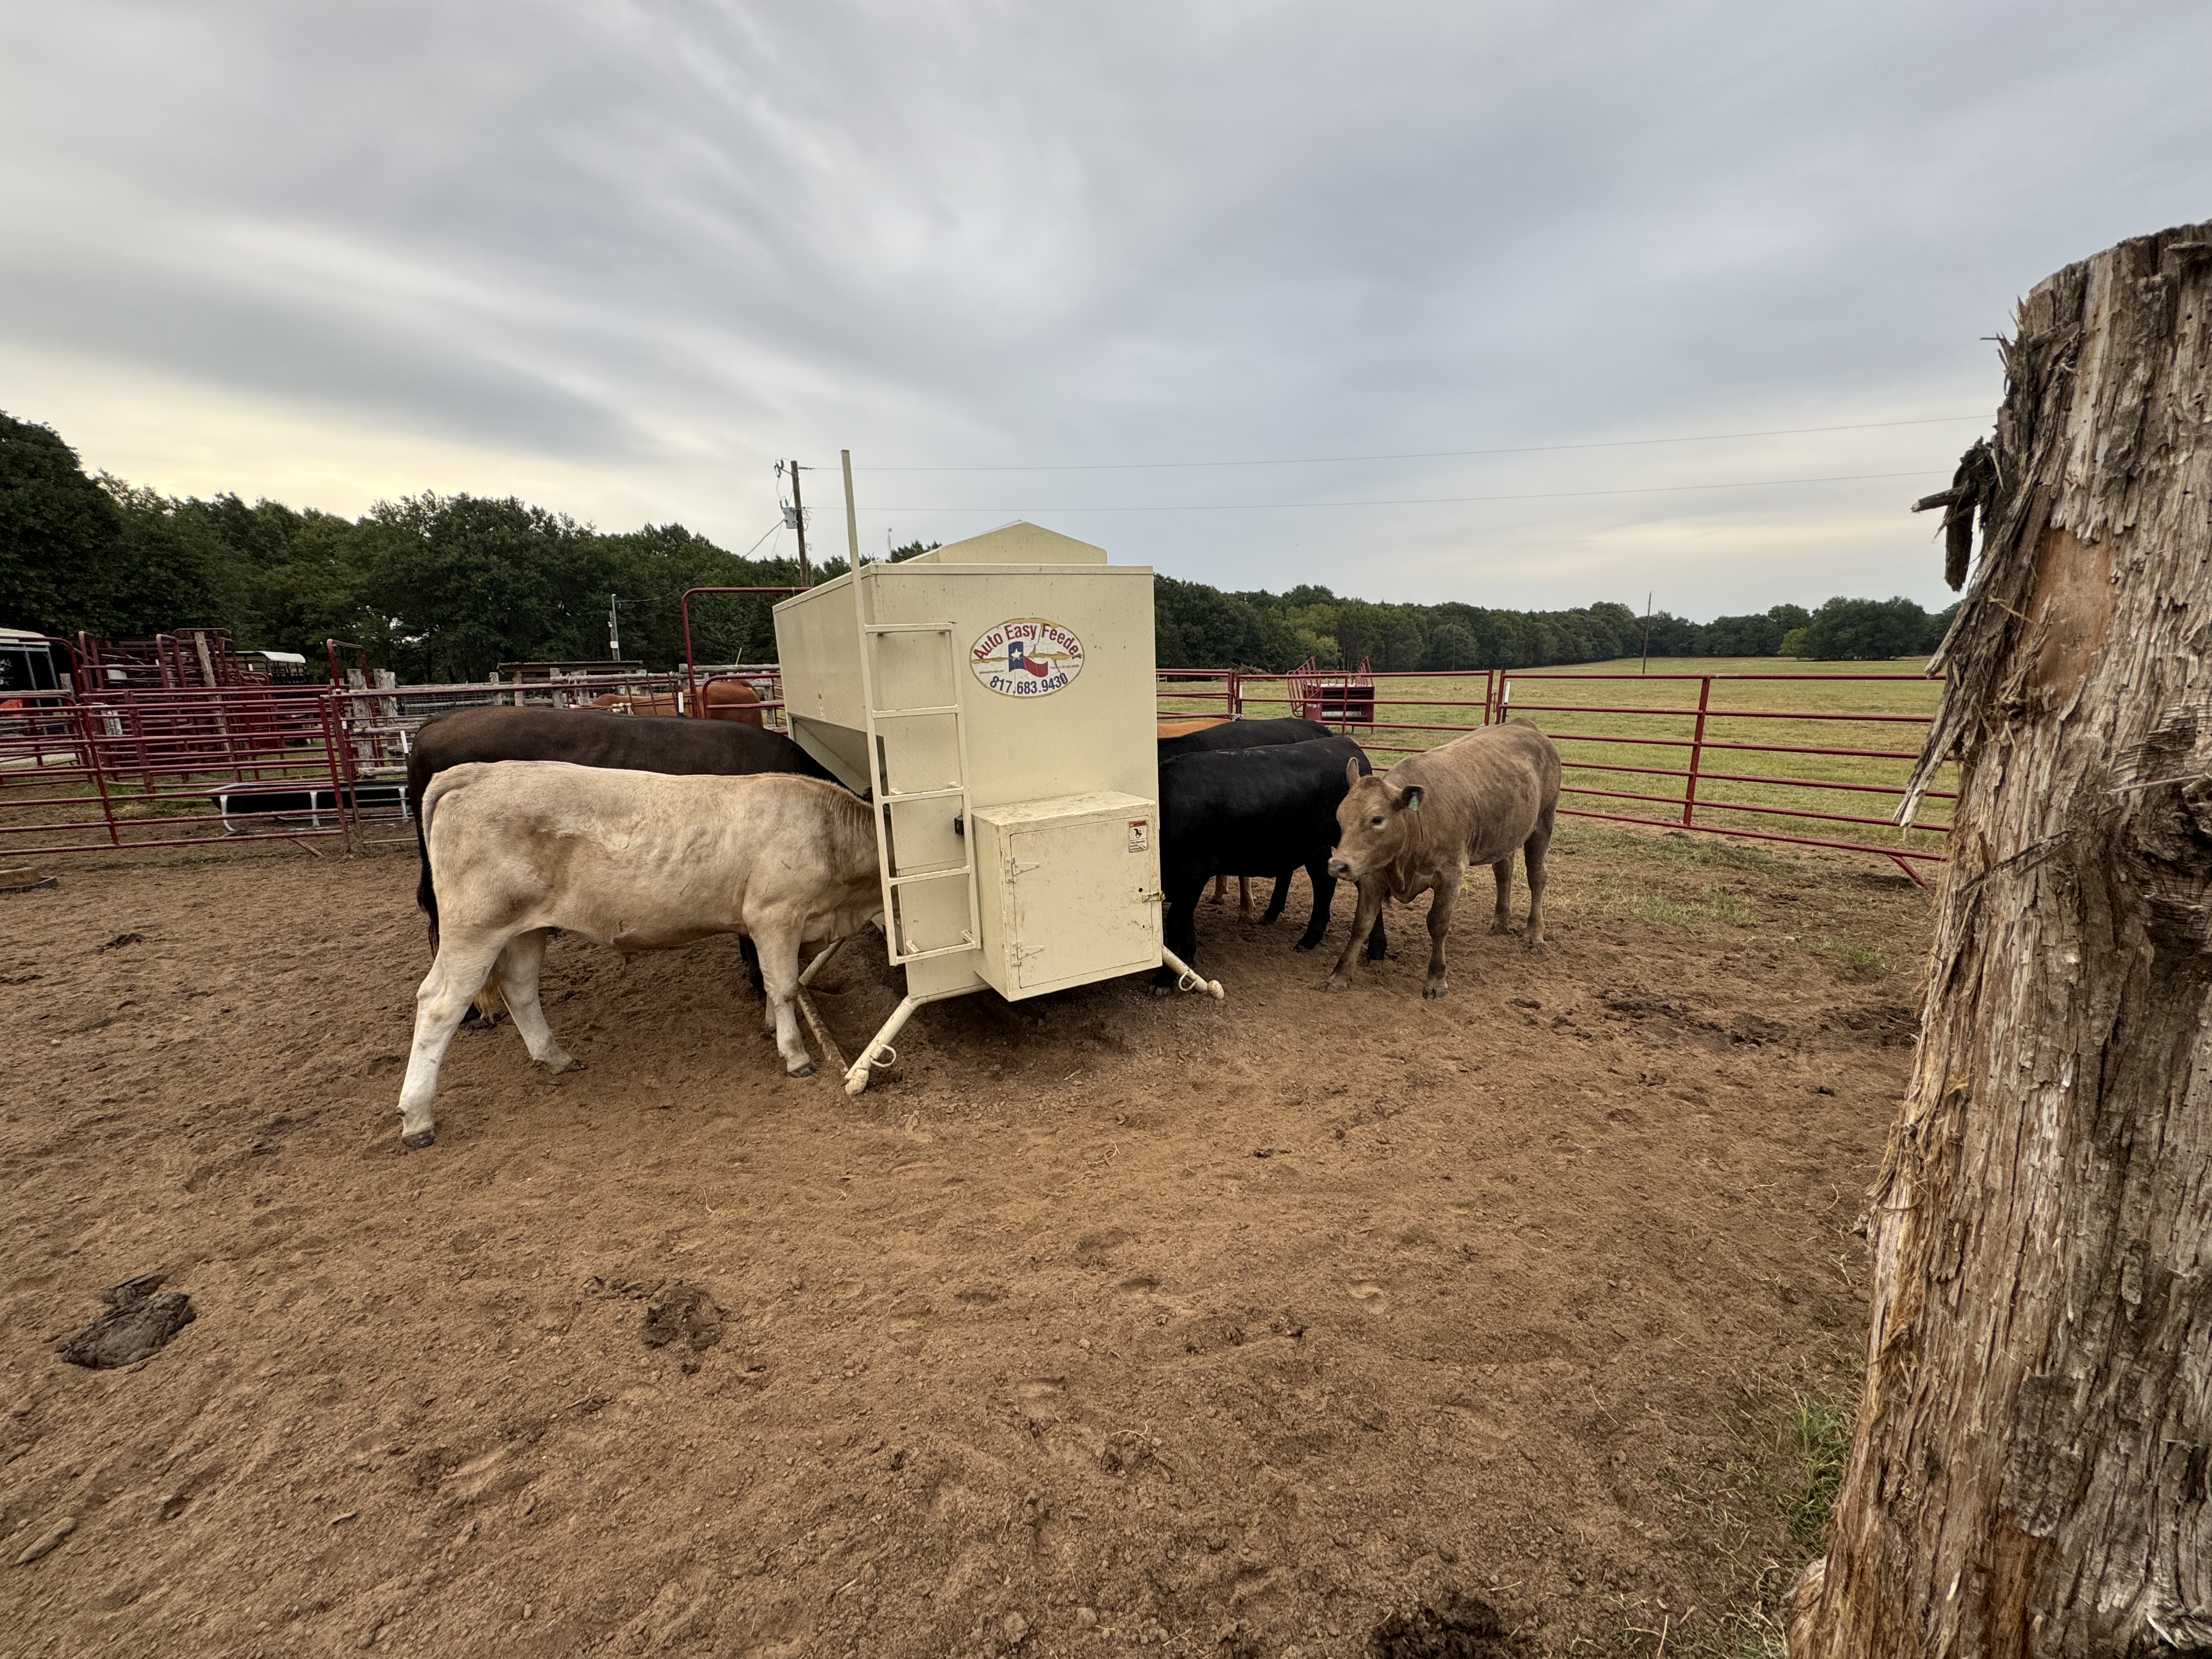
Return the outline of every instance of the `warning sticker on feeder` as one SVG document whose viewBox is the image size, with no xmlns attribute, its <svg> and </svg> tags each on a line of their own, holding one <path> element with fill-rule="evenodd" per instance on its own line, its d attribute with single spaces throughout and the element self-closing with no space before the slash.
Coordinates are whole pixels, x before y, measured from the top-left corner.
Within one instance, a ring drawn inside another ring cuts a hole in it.
<svg viewBox="0 0 2212 1659">
<path fill-rule="evenodd" d="M 1031 697 L 1049 695 L 1067 687 L 1080 673 L 1084 659 L 1082 642 L 1074 633 L 1047 619 L 1030 617 L 1006 620 L 986 631 L 971 647 L 971 667 L 980 683 L 991 690 L 1008 696 Z"/>
<path fill-rule="evenodd" d="M 1127 851 L 1132 854 L 1144 853 L 1150 847 L 1150 824 L 1147 819 L 1127 820 Z"/>
</svg>

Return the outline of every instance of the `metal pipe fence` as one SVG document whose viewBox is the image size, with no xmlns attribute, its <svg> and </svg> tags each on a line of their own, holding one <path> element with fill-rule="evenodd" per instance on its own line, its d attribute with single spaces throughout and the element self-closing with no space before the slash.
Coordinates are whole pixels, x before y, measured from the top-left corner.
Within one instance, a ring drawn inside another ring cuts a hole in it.
<svg viewBox="0 0 2212 1659">
<path fill-rule="evenodd" d="M 1332 693 L 1328 678 L 1195 668 L 1161 672 L 1157 704 L 1163 718 L 1329 713 L 1328 726 L 1358 738 L 1379 757 L 1408 756 L 1512 715 L 1534 720 L 1560 747 L 1567 775 L 1562 812 L 1594 820 L 1863 853 L 1891 860 L 1909 872 L 1944 860 L 1942 822 L 1899 830 L 1875 802 L 1897 799 L 1917 750 L 1881 740 L 1899 726 L 1927 727 L 1935 687 L 1917 674 L 1595 674 L 1542 671 L 1379 672 L 1363 678 L 1358 698 Z M 686 665 L 685 672 L 396 687 L 231 686 L 15 693 L 0 704 L 0 858 L 272 840 L 353 843 L 363 818 L 405 817 L 401 786 L 413 735 L 430 717 L 453 708 L 492 702 L 569 708 L 606 698 L 698 716 L 702 690 L 718 678 L 748 681 L 764 725 L 783 726 L 780 674 L 774 665 Z M 1942 787 L 1928 800 L 1951 801 L 1956 791 Z"/>
<path fill-rule="evenodd" d="M 416 732 L 440 713 L 492 703 L 571 708 L 612 700 L 627 711 L 702 714 L 685 674 L 663 673 L 385 687 L 237 684 L 208 688 L 126 688 L 89 694 L 64 690 L 11 693 L 0 702 L 0 864 L 50 855 L 278 841 L 305 846 L 331 838 L 350 851 L 373 820 L 407 821 L 404 774 Z M 699 666 L 699 687 L 726 678 L 748 682 L 760 701 L 741 707 L 770 727 L 782 725 L 780 674 L 774 665 Z"/>
<path fill-rule="evenodd" d="M 319 688 L 234 687 L 142 689 L 82 696 L 61 692 L 21 694 L 0 711 L 0 859 L 280 839 L 305 844 L 328 837 L 350 847 L 353 805 L 336 708 Z"/>
<path fill-rule="evenodd" d="M 1889 860 L 1919 882 L 1919 866 L 1944 863 L 1948 823 L 1927 821 L 1905 830 L 1866 810 L 1869 795 L 1900 800 L 1906 774 L 1920 751 L 1881 742 L 1888 729 L 1907 725 L 1924 732 L 1932 716 L 1936 684 L 1915 673 L 1578 673 L 1570 671 L 1373 672 L 1357 698 L 1328 696 L 1327 679 L 1211 670 L 1162 672 L 1158 690 L 1163 718 L 1186 712 L 1194 696 L 1226 695 L 1224 712 L 1243 715 L 1303 714 L 1356 738 L 1379 757 L 1402 757 L 1512 716 L 1532 720 L 1562 750 L 1564 814 L 1607 822 L 1867 854 Z M 1745 768 L 1734 757 L 1802 757 L 1796 767 Z M 1761 691 L 1786 686 L 1806 701 L 1802 708 L 1770 707 L 1790 697 Z M 1929 802 L 1955 799 L 1955 790 L 1938 787 L 1926 795 Z M 1827 825 L 1855 826 L 1861 834 L 1827 830 Z"/>
<path fill-rule="evenodd" d="M 1171 669 L 1158 671 L 1158 700 L 1160 717 L 1170 720 L 1211 717 L 1233 718 L 1242 713 L 1241 676 L 1235 669 Z"/>
</svg>

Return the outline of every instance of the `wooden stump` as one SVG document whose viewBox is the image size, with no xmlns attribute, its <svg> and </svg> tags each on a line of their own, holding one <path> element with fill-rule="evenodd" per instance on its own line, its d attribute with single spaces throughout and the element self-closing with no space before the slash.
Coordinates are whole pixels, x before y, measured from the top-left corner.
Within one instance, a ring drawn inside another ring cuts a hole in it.
<svg viewBox="0 0 2212 1659">
<path fill-rule="evenodd" d="M 2008 383 L 1980 497 L 1984 548 L 1962 610 L 1934 666 L 1950 677 L 1911 794 L 1953 754 L 1963 769 L 1914 1077 L 1873 1198 L 1874 1302 L 1865 1395 L 1825 1558 L 1800 1581 L 1790 1637 L 1793 1659 L 1890 1659 L 1891 1656 L 2124 1656 L 2212 1651 L 2212 223 L 2132 240 L 2046 279 L 2024 301 L 2003 353 Z"/>
</svg>

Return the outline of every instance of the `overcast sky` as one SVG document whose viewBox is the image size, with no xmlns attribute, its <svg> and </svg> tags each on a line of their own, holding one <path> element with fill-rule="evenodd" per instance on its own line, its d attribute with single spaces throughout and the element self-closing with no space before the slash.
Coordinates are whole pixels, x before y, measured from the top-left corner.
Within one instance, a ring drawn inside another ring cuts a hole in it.
<svg viewBox="0 0 2212 1659">
<path fill-rule="evenodd" d="M 2124 237 L 2212 216 L 2212 5 L 2104 3 L 1175 5 L 439 3 L 71 3 L 0 12 L 0 409 L 56 426 L 88 464 L 176 494 L 233 490 L 347 513 L 420 489 L 518 495 L 615 530 L 676 520 L 742 551 L 777 522 L 776 456 L 804 459 L 817 543 L 842 550 L 837 450 L 854 453 L 863 550 L 1031 518 L 1174 574 L 1244 588 L 1317 581 L 1364 597 L 1551 606 L 1611 599 L 1702 617 L 1844 592 L 1945 602 L 1931 524 L 1903 511 L 1987 424 L 2002 386 L 1990 337 L 2035 281 Z M 1834 426 L 1859 430 L 1631 444 Z"/>
</svg>

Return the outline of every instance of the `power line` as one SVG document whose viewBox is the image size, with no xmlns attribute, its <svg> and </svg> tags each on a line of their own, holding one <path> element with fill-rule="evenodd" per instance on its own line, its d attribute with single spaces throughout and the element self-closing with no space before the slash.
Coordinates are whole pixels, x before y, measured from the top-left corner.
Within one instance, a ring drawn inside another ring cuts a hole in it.
<svg viewBox="0 0 2212 1659">
<path fill-rule="evenodd" d="M 1361 455 L 1261 459 L 1109 464 L 895 466 L 867 466 L 855 471 L 906 473 L 1161 470 L 1328 464 L 1538 453 L 1705 442 L 1783 435 L 1808 435 L 1986 420 L 1981 414 L 1899 421 L 1595 442 Z"/>
<path fill-rule="evenodd" d="M 1494 502 L 1794 486 L 1842 482 L 1948 477 L 1948 471 L 1917 470 L 1907 471 L 1680 485 L 1441 497 L 1302 501 L 1116 506 L 885 506 L 869 508 L 880 513 L 1140 513 L 1278 510 Z"/>
</svg>

